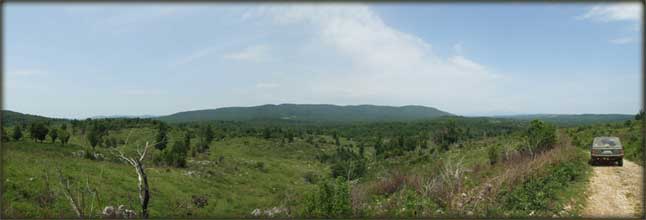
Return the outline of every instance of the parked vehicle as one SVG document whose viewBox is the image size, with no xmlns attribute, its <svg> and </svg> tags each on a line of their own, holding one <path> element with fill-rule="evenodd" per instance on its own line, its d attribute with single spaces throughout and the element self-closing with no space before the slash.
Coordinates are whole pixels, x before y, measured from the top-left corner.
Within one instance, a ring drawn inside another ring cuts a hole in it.
<svg viewBox="0 0 646 220">
<path fill-rule="evenodd" d="M 591 149 L 591 164 L 593 165 L 597 164 L 602 161 L 613 162 L 620 166 L 623 166 L 623 158 L 624 154 L 623 147 L 618 137 L 595 137 L 592 144 Z"/>
</svg>

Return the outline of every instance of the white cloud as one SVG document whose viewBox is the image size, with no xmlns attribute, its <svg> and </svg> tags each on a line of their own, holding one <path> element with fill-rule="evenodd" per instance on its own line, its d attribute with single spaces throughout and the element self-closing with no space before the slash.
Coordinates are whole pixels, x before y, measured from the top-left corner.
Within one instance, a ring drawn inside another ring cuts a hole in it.
<svg viewBox="0 0 646 220">
<path fill-rule="evenodd" d="M 635 2 L 633 3 L 617 3 L 598 5 L 592 7 L 584 14 L 577 17 L 578 19 L 598 21 L 604 22 L 619 21 L 640 21 L 642 13 L 642 8 L 640 3 Z"/>
<path fill-rule="evenodd" d="M 269 59 L 269 47 L 265 45 L 256 45 L 254 46 L 250 46 L 238 51 L 223 55 L 223 58 L 232 60 L 247 61 L 261 61 Z"/>
<path fill-rule="evenodd" d="M 456 109 L 469 105 L 471 101 L 495 95 L 498 87 L 495 80 L 498 75 L 491 73 L 489 68 L 461 55 L 443 58 L 435 54 L 432 50 L 431 44 L 412 34 L 400 31 L 384 23 L 381 18 L 368 7 L 362 4 L 316 5 L 299 4 L 282 7 L 265 7 L 245 14 L 244 18 L 259 17 L 263 19 L 268 16 L 278 25 L 299 25 L 305 30 L 314 30 L 314 35 L 307 41 L 312 45 L 318 45 L 318 53 L 334 53 L 333 57 L 349 62 L 349 66 L 336 67 L 336 72 L 328 72 L 311 79 L 306 87 L 313 92 L 313 96 L 322 99 L 338 97 L 352 103 L 363 103 L 374 102 L 394 104 L 423 104 L 435 106 L 440 108 L 450 106 Z M 322 66 L 326 66 L 325 61 L 320 61 Z"/>
<path fill-rule="evenodd" d="M 622 37 L 618 38 L 612 39 L 608 42 L 615 44 L 626 44 L 635 42 L 635 38 L 629 37 Z"/>
</svg>

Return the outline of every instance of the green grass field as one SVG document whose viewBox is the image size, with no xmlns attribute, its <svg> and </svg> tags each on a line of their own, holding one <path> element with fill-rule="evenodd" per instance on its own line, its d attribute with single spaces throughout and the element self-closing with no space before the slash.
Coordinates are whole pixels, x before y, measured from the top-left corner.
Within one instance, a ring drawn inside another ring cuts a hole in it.
<svg viewBox="0 0 646 220">
<path fill-rule="evenodd" d="M 366 171 L 364 176 L 349 182 L 349 202 L 353 213 L 343 216 L 387 217 L 425 217 L 476 216 L 486 217 L 537 216 L 576 216 L 585 200 L 583 196 L 590 168 L 587 164 L 586 149 L 577 146 L 587 130 L 600 129 L 628 139 L 624 143 L 630 146 L 634 145 L 626 135 L 635 131 L 636 123 L 629 127 L 564 128 L 558 130 L 557 143 L 553 149 L 535 157 L 519 156 L 520 148 L 526 144 L 523 131 L 468 139 L 451 145 L 448 151 L 440 151 L 438 146 L 432 143 L 426 148 L 419 148 L 388 158 L 377 157 L 372 146 L 365 148 Z M 331 164 L 320 159 L 321 155 L 332 155 L 338 148 L 332 136 L 321 134 L 294 138 L 292 142 L 279 138 L 266 139 L 253 136 L 233 135 L 212 142 L 207 152 L 188 157 L 187 167 L 179 168 L 152 164 L 151 158 L 160 153 L 152 147 L 146 163 L 151 195 L 149 208 L 151 217 L 252 217 L 254 209 L 267 210 L 275 207 L 287 210 L 273 216 L 294 217 L 305 217 L 306 196 L 316 192 L 322 182 L 330 180 Z M 92 151 L 84 135 L 75 134 L 68 145 L 46 141 L 40 144 L 26 137 L 22 140 L 3 143 L 4 154 L 3 215 L 19 218 L 72 218 L 76 216 L 63 192 L 58 170 L 66 177 L 70 177 L 76 192 L 87 191 L 85 211 L 89 217 L 100 217 L 102 207 L 123 205 L 138 211 L 137 177 L 134 168 L 112 155 L 115 149 L 97 146 L 95 152 L 102 155 L 103 159 L 89 159 L 79 155 L 79 151 Z M 131 129 L 112 130 L 106 135 L 129 141 L 127 145 L 116 148 L 133 155 L 137 148 L 154 139 L 156 130 L 150 126 Z M 339 145 L 358 153 L 357 139 L 341 137 Z M 183 133 L 180 129 L 170 129 L 169 140 L 180 140 Z M 206 198 L 208 202 L 200 207 L 193 198 Z M 498 159 L 492 164 L 490 150 L 494 149 Z M 487 185 L 496 185 L 495 190 L 487 189 Z M 578 144 L 569 144 L 573 136 Z M 97 192 L 95 197 L 90 197 L 92 191 Z M 199 138 L 192 138 L 191 142 L 196 143 Z"/>
</svg>

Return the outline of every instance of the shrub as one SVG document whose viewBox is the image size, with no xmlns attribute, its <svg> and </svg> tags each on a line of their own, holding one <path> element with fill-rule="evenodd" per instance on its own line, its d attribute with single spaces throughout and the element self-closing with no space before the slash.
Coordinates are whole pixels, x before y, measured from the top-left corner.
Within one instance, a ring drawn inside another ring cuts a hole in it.
<svg viewBox="0 0 646 220">
<path fill-rule="evenodd" d="M 557 212 L 561 210 L 557 202 L 559 198 L 559 193 L 574 182 L 583 180 L 587 172 L 586 156 L 579 152 L 575 152 L 579 154 L 575 154 L 571 159 L 561 161 L 550 165 L 546 168 L 545 172 L 541 172 L 541 176 L 536 174 L 530 177 L 519 186 L 514 188 L 509 191 L 503 191 L 501 194 L 503 209 L 512 211 L 515 215 L 526 215 L 534 210 L 537 214 Z"/>
<path fill-rule="evenodd" d="M 497 146 L 495 145 L 491 145 L 488 149 L 488 157 L 490 165 L 492 165 L 496 164 L 499 160 L 499 150 Z"/>
<path fill-rule="evenodd" d="M 22 132 L 22 128 L 20 126 L 16 125 L 13 131 L 13 139 L 17 141 L 19 141 L 23 136 Z"/>
<path fill-rule="evenodd" d="M 59 136 L 59 138 L 61 142 L 63 145 L 68 143 L 71 136 L 69 132 L 65 130 L 60 130 L 59 133 L 60 138 Z"/>
<path fill-rule="evenodd" d="M 347 181 L 343 181 L 340 177 L 335 180 L 323 181 L 318 185 L 318 190 L 306 194 L 304 202 L 305 206 L 303 210 L 303 216 L 310 217 L 345 217 L 350 216 L 352 212 L 350 194 L 350 188 Z"/>
<path fill-rule="evenodd" d="M 153 162 L 158 165 L 163 165 L 172 166 L 180 168 L 182 167 L 186 167 L 186 159 L 188 151 L 183 141 L 175 141 L 171 147 L 161 151 L 157 151 L 153 156 Z"/>
<path fill-rule="evenodd" d="M 554 126 L 545 123 L 539 120 L 532 120 L 528 129 L 527 134 L 528 145 L 524 149 L 531 155 L 537 152 L 541 152 L 550 149 L 556 142 L 556 136 L 555 134 L 556 130 Z"/>
</svg>

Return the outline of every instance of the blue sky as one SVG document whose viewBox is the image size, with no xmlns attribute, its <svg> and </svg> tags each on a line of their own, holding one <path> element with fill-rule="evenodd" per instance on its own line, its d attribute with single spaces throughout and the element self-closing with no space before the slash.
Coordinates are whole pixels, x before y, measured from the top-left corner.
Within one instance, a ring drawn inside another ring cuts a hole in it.
<svg viewBox="0 0 646 220">
<path fill-rule="evenodd" d="M 543 4 L 535 3 L 441 4 L 437 3 L 319 4 L 169 4 L 46 4 L 6 3 L 4 11 L 4 109 L 55 117 L 81 118 L 99 115 L 164 115 L 181 111 L 232 106 L 251 106 L 264 104 L 303 103 L 406 105 L 425 105 L 462 115 L 484 115 L 514 113 L 636 113 L 641 106 L 641 7 L 638 3 L 604 4 Z"/>
</svg>

